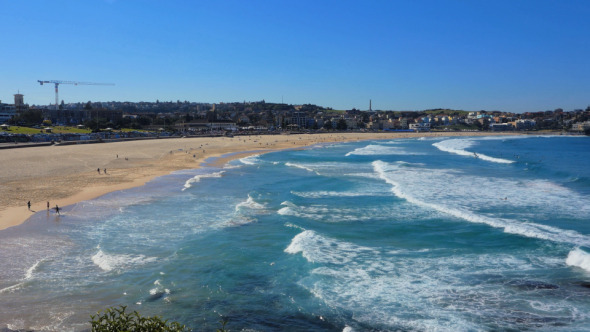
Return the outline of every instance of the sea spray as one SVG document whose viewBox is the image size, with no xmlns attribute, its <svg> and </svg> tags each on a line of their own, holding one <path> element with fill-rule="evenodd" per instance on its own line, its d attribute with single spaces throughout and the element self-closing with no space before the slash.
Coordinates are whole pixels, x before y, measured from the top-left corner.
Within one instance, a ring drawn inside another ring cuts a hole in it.
<svg viewBox="0 0 590 332">
<path fill-rule="evenodd" d="M 566 260 L 566 264 L 570 266 L 575 266 L 583 269 L 589 272 L 590 272 L 590 254 L 578 248 L 575 249 L 571 251 L 570 251 L 568 255 Z"/>
</svg>

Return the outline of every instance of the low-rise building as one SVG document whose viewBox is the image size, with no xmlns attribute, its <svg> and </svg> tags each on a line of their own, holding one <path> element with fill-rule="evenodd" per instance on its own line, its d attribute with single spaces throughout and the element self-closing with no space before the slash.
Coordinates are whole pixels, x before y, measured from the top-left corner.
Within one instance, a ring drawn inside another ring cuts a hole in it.
<svg viewBox="0 0 590 332">
<path fill-rule="evenodd" d="M 489 127 L 491 131 L 509 131 L 513 129 L 512 125 L 508 123 L 491 123 Z"/>
<path fill-rule="evenodd" d="M 409 129 L 418 132 L 426 132 L 430 131 L 430 124 L 428 123 L 413 123 L 409 125 Z"/>
<path fill-rule="evenodd" d="M 590 121 L 586 121 L 584 122 L 578 122 L 573 124 L 571 130 L 574 131 L 580 131 L 580 132 L 590 129 Z"/>
<path fill-rule="evenodd" d="M 516 130 L 527 130 L 534 129 L 536 125 L 536 121 L 528 119 L 518 119 L 520 120 L 516 120 L 514 123 Z"/>
<path fill-rule="evenodd" d="M 5 104 L 0 102 L 0 124 L 2 124 L 6 123 L 16 115 L 16 108 L 14 105 L 10 104 Z"/>
</svg>

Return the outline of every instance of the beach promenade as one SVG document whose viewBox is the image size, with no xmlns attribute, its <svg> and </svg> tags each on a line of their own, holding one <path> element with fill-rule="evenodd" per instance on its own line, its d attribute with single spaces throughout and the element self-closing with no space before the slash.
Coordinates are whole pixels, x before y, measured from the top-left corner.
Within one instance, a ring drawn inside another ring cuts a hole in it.
<svg viewBox="0 0 590 332">
<path fill-rule="evenodd" d="M 428 136 L 462 136 L 491 135 L 491 133 L 382 133 L 340 133 L 244 136 L 159 139 L 110 143 L 45 146 L 0 150 L 0 230 L 23 223 L 35 212 L 47 210 L 48 201 L 52 212 L 56 205 L 61 208 L 78 202 L 95 198 L 111 192 L 143 185 L 150 180 L 177 170 L 198 168 L 207 158 L 232 154 L 216 161 L 219 166 L 235 158 L 240 158 L 252 154 L 324 143 L 380 139 L 389 139 Z M 27 206 L 28 201 L 32 202 L 30 211 Z"/>
</svg>

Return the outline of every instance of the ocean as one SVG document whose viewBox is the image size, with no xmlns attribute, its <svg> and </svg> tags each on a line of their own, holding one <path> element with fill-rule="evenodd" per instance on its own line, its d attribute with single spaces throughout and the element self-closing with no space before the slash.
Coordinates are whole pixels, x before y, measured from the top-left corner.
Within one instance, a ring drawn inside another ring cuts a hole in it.
<svg viewBox="0 0 590 332">
<path fill-rule="evenodd" d="M 160 177 L 142 187 L 116 192 L 62 209 L 61 217 L 43 210 L 21 225 L 0 232 L 0 328 L 46 331 L 78 331 L 89 329 L 90 315 L 111 306 L 124 305 L 147 316 L 156 315 L 188 325 L 196 331 L 214 331 L 223 317 L 232 331 L 497 331 L 501 330 L 590 331 L 590 137 L 549 136 L 498 136 L 419 138 L 340 143 L 255 155 L 233 161 L 221 168 L 207 166 Z"/>
</svg>

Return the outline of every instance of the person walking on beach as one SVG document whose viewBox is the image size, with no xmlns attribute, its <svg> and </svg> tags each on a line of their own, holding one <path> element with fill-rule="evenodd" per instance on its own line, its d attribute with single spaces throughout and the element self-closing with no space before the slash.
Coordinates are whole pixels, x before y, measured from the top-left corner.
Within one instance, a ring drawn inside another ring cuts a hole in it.
<svg viewBox="0 0 590 332">
<path fill-rule="evenodd" d="M 50 204 L 48 200 L 47 202 L 47 210 L 51 209 L 50 208 Z"/>
<path fill-rule="evenodd" d="M 100 168 L 97 168 L 97 171 L 99 175 L 100 173 Z"/>
<path fill-rule="evenodd" d="M 28 206 L 28 210 L 32 209 L 31 208 L 31 203 L 29 200 L 27 204 Z"/>
<path fill-rule="evenodd" d="M 60 211 L 59 213 L 60 209 L 56 203 L 56 205 L 55 210 L 58 215 L 60 215 Z"/>
<path fill-rule="evenodd" d="M 107 174 L 107 169 L 105 167 L 104 172 L 104 174 Z"/>
</svg>

